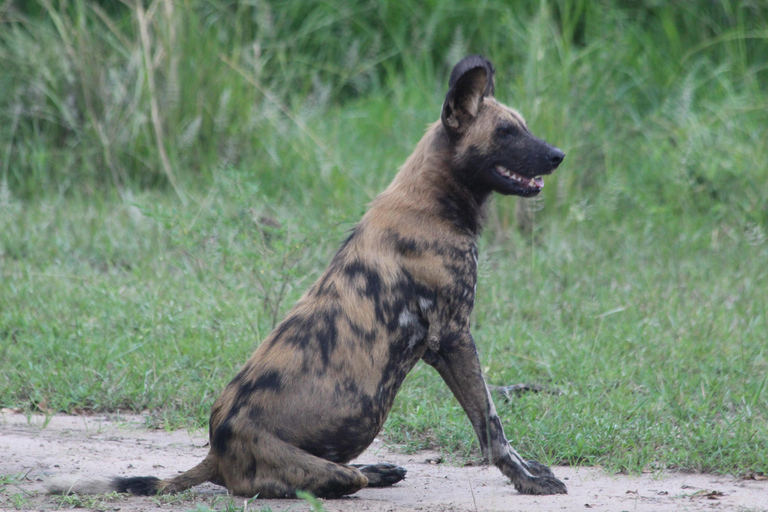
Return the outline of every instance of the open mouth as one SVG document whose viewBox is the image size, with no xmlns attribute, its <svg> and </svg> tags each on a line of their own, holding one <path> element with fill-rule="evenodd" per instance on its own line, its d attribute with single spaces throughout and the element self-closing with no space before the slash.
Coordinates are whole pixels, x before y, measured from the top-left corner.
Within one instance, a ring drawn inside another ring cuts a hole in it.
<svg viewBox="0 0 768 512">
<path fill-rule="evenodd" d="M 497 165 L 494 169 L 497 174 L 506 179 L 514 182 L 522 188 L 541 190 L 544 186 L 544 181 L 542 176 L 538 176 L 531 178 L 525 177 L 513 172 L 502 166 Z"/>
</svg>

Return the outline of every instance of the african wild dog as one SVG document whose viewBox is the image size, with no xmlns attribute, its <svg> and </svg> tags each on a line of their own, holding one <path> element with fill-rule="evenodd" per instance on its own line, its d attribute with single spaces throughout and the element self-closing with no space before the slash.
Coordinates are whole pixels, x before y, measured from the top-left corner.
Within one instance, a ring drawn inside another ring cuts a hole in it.
<svg viewBox="0 0 768 512">
<path fill-rule="evenodd" d="M 491 193 L 532 197 L 544 187 L 542 176 L 552 173 L 565 157 L 562 151 L 531 135 L 521 115 L 494 99 L 494 68 L 483 56 L 469 56 L 457 64 L 452 72 L 440 120 L 430 127 L 389 187 L 378 197 L 334 257 L 327 269 L 272 333 L 263 342 L 213 405 L 209 428 L 210 452 L 197 467 L 166 481 L 153 477 L 113 478 L 102 490 L 147 494 L 179 492 L 206 481 L 225 486 L 232 494 L 270 498 L 294 497 L 299 489 L 325 498 L 351 494 L 367 486 L 388 486 L 404 478 L 405 469 L 389 464 L 365 466 L 347 464 L 369 446 L 382 427 L 405 375 L 422 359 L 437 370 L 465 410 L 478 437 L 482 453 L 510 479 L 519 492 L 529 494 L 567 493 L 565 486 L 544 464 L 525 460 L 508 444 L 481 370 L 469 320 L 474 301 L 477 266 L 476 240 L 481 230 L 485 206 Z"/>
</svg>

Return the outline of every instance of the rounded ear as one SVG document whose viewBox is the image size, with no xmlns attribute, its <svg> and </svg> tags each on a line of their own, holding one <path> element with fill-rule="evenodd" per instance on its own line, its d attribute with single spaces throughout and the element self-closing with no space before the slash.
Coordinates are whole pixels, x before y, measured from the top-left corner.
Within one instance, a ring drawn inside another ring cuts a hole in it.
<svg viewBox="0 0 768 512">
<path fill-rule="evenodd" d="M 492 96 L 494 91 L 494 69 L 491 63 L 483 57 L 478 55 L 473 55 L 463 59 L 453 69 L 449 81 L 449 87 L 441 114 L 441 120 L 446 130 L 453 136 L 463 134 L 469 125 L 474 121 L 483 98 L 488 96 Z"/>
</svg>

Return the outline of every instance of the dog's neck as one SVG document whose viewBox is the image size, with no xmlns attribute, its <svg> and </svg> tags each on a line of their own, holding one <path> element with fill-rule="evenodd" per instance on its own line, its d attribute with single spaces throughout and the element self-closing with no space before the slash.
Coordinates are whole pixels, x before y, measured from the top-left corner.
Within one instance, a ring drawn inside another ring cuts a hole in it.
<svg viewBox="0 0 768 512">
<path fill-rule="evenodd" d="M 470 234 L 475 238 L 480 235 L 486 216 L 489 193 L 477 194 L 465 188 L 453 178 L 443 181 L 438 198 L 440 216 L 454 224 L 457 228 Z"/>
<path fill-rule="evenodd" d="M 432 125 L 400 170 L 390 185 L 371 205 L 372 210 L 381 204 L 404 211 L 416 211 L 424 215 L 435 216 L 450 224 L 456 229 L 474 238 L 480 235 L 485 219 L 490 191 L 475 190 L 471 185 L 459 179 L 451 143 L 441 123 L 437 122 Z"/>
</svg>

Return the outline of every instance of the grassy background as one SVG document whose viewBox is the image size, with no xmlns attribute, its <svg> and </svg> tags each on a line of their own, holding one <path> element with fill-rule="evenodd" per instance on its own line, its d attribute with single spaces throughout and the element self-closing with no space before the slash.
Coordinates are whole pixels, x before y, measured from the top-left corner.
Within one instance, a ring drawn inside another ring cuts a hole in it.
<svg viewBox="0 0 768 512">
<path fill-rule="evenodd" d="M 0 3 L 0 406 L 32 411 L 150 411 L 149 424 L 167 427 L 205 425 L 211 403 L 253 349 L 320 272 L 370 200 L 386 186 L 431 121 L 437 120 L 451 66 L 466 53 L 483 53 L 496 64 L 498 98 L 522 111 L 532 130 L 569 154 L 539 199 L 496 199 L 483 238 L 474 332 L 488 379 L 493 384 L 534 382 L 559 388 L 562 395 L 530 394 L 498 405 L 508 437 L 520 452 L 550 463 L 595 464 L 626 471 L 670 467 L 721 472 L 768 472 L 768 143 L 768 9 L 755 2 L 560 1 L 480 2 L 148 1 L 141 3 L 74 0 Z M 386 438 L 411 450 L 431 445 L 462 458 L 478 455 L 469 423 L 434 371 L 420 364 L 407 380 L 385 427 Z"/>
</svg>

